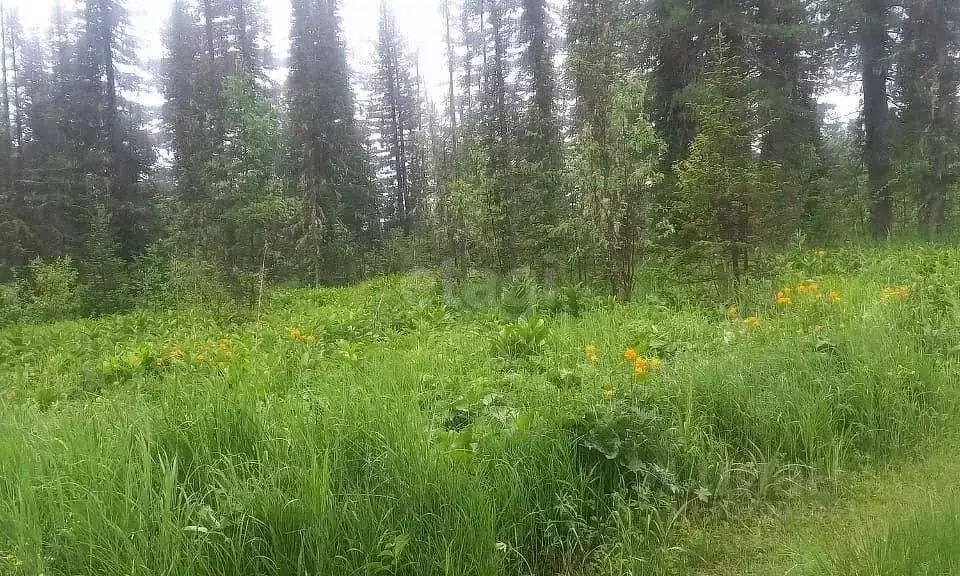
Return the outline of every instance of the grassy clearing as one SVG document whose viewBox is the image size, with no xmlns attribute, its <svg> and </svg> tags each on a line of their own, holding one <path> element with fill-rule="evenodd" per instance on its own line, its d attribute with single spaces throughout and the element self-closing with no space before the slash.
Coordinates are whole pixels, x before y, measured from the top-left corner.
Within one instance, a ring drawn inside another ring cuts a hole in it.
<svg viewBox="0 0 960 576">
<path fill-rule="evenodd" d="M 766 512 L 756 511 L 738 518 L 698 527 L 700 547 L 688 557 L 687 572 L 710 576 L 768 576 L 788 574 L 807 575 L 933 575 L 956 574 L 960 565 L 960 531 L 960 495 L 955 480 L 960 472 L 959 442 L 954 427 L 946 437 L 926 442 L 911 456 L 895 458 L 890 464 L 879 469 L 844 474 L 844 482 L 835 486 L 836 490 L 800 495 Z"/>
<path fill-rule="evenodd" d="M 736 517 L 799 486 L 816 486 L 899 453 L 952 419 L 960 339 L 960 253 L 955 249 L 913 249 L 878 253 L 796 254 L 780 263 L 779 282 L 745 286 L 735 301 L 699 300 L 684 294 L 643 294 L 638 305 L 618 306 L 575 290 L 539 295 L 518 281 L 493 298 L 480 281 L 451 296 L 429 276 L 390 278 L 348 289 L 287 292 L 272 298 L 259 323 L 210 319 L 203 311 L 140 313 L 92 321 L 14 327 L 0 335 L 0 574 L 461 574 L 652 573 L 675 565 L 685 530 L 695 519 Z M 628 348 L 647 361 L 642 370 L 623 357 Z"/>
<path fill-rule="evenodd" d="M 818 571 L 809 573 L 860 576 L 927 576 L 957 574 L 960 569 L 960 496 L 954 491 L 932 501 L 920 504 L 917 509 L 909 509 L 902 519 L 881 523 L 882 528 L 860 535 L 843 550 L 825 553 L 825 559 L 819 561 Z"/>
</svg>

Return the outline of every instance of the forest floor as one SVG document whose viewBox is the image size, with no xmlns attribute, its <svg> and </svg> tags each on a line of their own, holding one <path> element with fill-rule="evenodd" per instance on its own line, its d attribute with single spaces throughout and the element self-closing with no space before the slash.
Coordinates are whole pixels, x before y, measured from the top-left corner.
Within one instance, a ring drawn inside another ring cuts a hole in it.
<svg viewBox="0 0 960 576">
<path fill-rule="evenodd" d="M 579 286 L 543 291 L 522 277 L 502 282 L 478 275 L 452 286 L 427 274 L 385 278 L 348 288 L 276 291 L 257 314 L 225 309 L 146 310 L 112 317 L 0 328 L 0 576 L 133 575 L 578 575 L 667 574 L 952 575 L 960 563 L 960 412 L 960 250 L 946 246 L 879 249 L 799 250 L 769 262 L 770 274 L 723 297 L 712 287 L 671 287 L 656 270 L 645 269 L 634 304 L 622 305 Z"/>
</svg>

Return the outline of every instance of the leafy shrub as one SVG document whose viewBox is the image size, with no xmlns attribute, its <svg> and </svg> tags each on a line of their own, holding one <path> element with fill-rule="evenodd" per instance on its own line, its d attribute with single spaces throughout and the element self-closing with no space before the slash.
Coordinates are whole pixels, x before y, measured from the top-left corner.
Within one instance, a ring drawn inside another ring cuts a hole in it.
<svg viewBox="0 0 960 576">
<path fill-rule="evenodd" d="M 24 311 L 20 295 L 20 287 L 16 284 L 0 284 L 0 326 L 17 322 L 23 317 Z"/>
<path fill-rule="evenodd" d="M 160 277 L 164 282 L 158 286 L 152 286 L 159 298 L 155 303 L 158 308 L 176 308 L 195 307 L 205 309 L 221 316 L 226 310 L 235 308 L 235 302 L 220 280 L 215 266 L 195 259 L 173 259 L 167 264 L 165 273 Z"/>
<path fill-rule="evenodd" d="M 103 360 L 100 370 L 101 376 L 105 384 L 120 384 L 132 378 L 138 374 L 153 370 L 161 364 L 160 356 L 156 355 L 148 346 L 141 346 L 133 350 Z"/>
<path fill-rule="evenodd" d="M 565 314 L 578 319 L 590 306 L 591 293 L 583 283 L 579 283 L 544 292 L 541 302 L 541 307 L 544 312 L 548 312 L 555 315 Z"/>
<path fill-rule="evenodd" d="M 539 293 L 539 288 L 530 270 L 525 269 L 514 274 L 501 290 L 500 295 L 501 306 L 511 320 L 515 320 L 533 315 L 537 312 Z"/>
<path fill-rule="evenodd" d="M 580 456 L 586 468 L 596 470 L 600 475 L 600 479 L 608 489 L 637 482 L 651 490 L 663 490 L 672 494 L 677 493 L 681 488 L 673 470 L 681 453 L 681 443 L 671 422 L 654 406 L 639 406 L 627 401 L 616 401 L 593 407 L 581 417 L 571 424 L 581 450 Z"/>
<path fill-rule="evenodd" d="M 70 257 L 64 257 L 48 263 L 38 259 L 30 264 L 31 280 L 29 306 L 33 315 L 43 320 L 53 320 L 66 318 L 75 314 L 79 311 L 78 274 Z"/>
<path fill-rule="evenodd" d="M 445 292 L 450 307 L 461 312 L 475 312 L 493 307 L 497 304 L 499 296 L 497 280 L 495 276 L 475 273 L 460 281 L 449 281 Z"/>
<path fill-rule="evenodd" d="M 504 359 L 512 360 L 525 358 L 540 353 L 543 349 L 550 331 L 544 319 L 534 316 L 527 319 L 521 318 L 516 322 L 501 328 L 494 341 L 494 350 L 496 355 Z"/>
</svg>

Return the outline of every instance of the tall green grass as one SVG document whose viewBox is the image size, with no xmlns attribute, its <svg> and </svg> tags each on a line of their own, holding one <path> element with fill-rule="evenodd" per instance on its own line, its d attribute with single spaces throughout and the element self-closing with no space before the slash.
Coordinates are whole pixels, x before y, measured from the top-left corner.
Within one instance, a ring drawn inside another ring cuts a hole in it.
<svg viewBox="0 0 960 576">
<path fill-rule="evenodd" d="M 960 574 L 960 494 L 950 493 L 937 500 L 915 508 L 904 509 L 902 517 L 892 519 L 877 526 L 862 526 L 854 528 L 854 534 L 838 540 L 843 543 L 823 555 L 814 573 L 841 576 L 943 576 Z"/>
<path fill-rule="evenodd" d="M 751 284 L 736 294 L 739 316 L 758 316 L 758 330 L 726 314 L 731 301 L 707 300 L 696 306 L 662 305 L 670 298 L 647 298 L 644 305 L 618 306 L 593 298 L 577 316 L 542 309 L 544 331 L 497 308 L 450 302 L 429 276 L 390 278 L 347 289 L 299 291 L 276 294 L 258 322 L 216 323 L 199 310 L 9 328 L 0 339 L 0 575 L 128 574 L 466 574 L 649 573 L 684 517 L 727 513 L 774 497 L 790 484 L 826 477 L 903 449 L 949 416 L 958 360 L 952 351 L 958 308 L 939 288 L 960 273 L 956 249 L 922 253 L 911 250 L 841 257 L 833 264 L 803 256 L 782 264 L 779 282 Z M 779 309 L 772 300 L 777 288 L 811 278 L 842 295 L 839 303 L 810 300 Z M 660 369 L 638 378 L 622 355 L 628 346 L 663 361 Z M 882 300 L 883 287 L 911 285 L 909 298 Z M 596 364 L 584 356 L 586 343 L 597 347 Z"/>
</svg>

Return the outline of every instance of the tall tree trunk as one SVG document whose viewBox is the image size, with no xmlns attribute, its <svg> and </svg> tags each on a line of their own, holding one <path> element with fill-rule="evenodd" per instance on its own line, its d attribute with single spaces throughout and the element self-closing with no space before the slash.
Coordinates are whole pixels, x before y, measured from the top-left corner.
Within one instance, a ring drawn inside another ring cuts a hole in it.
<svg viewBox="0 0 960 576">
<path fill-rule="evenodd" d="M 14 128 L 14 137 L 16 144 L 16 162 L 18 168 L 21 164 L 22 158 L 24 128 L 23 105 L 21 99 L 21 79 L 19 75 L 18 58 L 18 39 L 13 37 L 11 29 L 10 49 L 11 47 L 11 67 L 13 75 L 13 86 Z"/>
<path fill-rule="evenodd" d="M 485 22 L 486 9 L 485 0 L 480 0 L 479 5 L 480 32 L 481 44 L 482 65 L 484 71 L 487 70 L 487 52 L 486 29 L 486 20 Z M 478 80 L 481 94 L 483 89 L 483 81 L 485 75 L 481 75 L 480 79 Z M 495 2 L 498 0 L 490 0 Z"/>
<path fill-rule="evenodd" d="M 9 130 L 10 107 L 9 94 L 8 69 L 7 64 L 8 62 L 6 49 L 7 45 L 8 31 L 7 20 L 5 10 L 2 4 L 0 4 L 0 69 L 2 69 L 2 101 L 3 115 L 2 124 L 7 130 L 7 134 L 3 135 L 7 140 L 4 142 L 9 142 L 10 135 Z"/>
<path fill-rule="evenodd" d="M 892 198 L 889 186 L 890 176 L 890 117 L 887 86 L 889 75 L 889 48 L 890 40 L 888 29 L 889 7 L 886 0 L 863 0 L 863 21 L 861 25 L 862 88 L 864 101 L 863 118 L 865 133 L 864 158 L 867 170 L 871 199 L 872 233 L 875 238 L 880 239 L 887 237 L 892 226 Z"/>
<path fill-rule="evenodd" d="M 950 15 L 947 9 L 947 0 L 931 0 L 933 4 L 933 48 L 936 64 L 935 94 L 930 95 L 934 106 L 931 121 L 934 126 L 934 135 L 930 152 L 931 181 L 927 193 L 922 224 L 928 236 L 933 237 L 941 231 L 946 221 L 946 210 L 948 191 L 953 183 L 948 173 L 949 154 L 948 148 L 956 145 L 957 126 L 956 109 L 958 95 L 957 74 L 955 57 L 950 53 Z"/>
<path fill-rule="evenodd" d="M 534 136 L 534 150 L 527 151 L 532 160 L 542 163 L 546 162 L 545 167 L 556 168 L 555 145 L 558 137 L 554 114 L 554 79 L 552 55 L 549 44 L 548 17 L 545 0 L 525 0 L 524 5 L 524 23 L 528 36 L 528 44 L 525 60 L 529 69 L 532 94 L 532 107 L 528 129 Z"/>
<path fill-rule="evenodd" d="M 238 59 L 236 72 L 252 76 L 253 72 L 254 55 L 253 53 L 255 49 L 249 35 L 247 18 L 248 14 L 248 8 L 244 0 L 236 0 L 236 13 L 235 18 L 236 26 Z"/>
<path fill-rule="evenodd" d="M 117 95 L 116 72 L 114 57 L 114 27 L 112 9 L 110 5 L 110 0 L 99 0 L 100 34 L 102 44 L 103 64 L 105 70 L 106 84 L 104 124 L 107 134 L 109 150 L 112 156 L 117 152 L 115 147 L 117 136 Z"/>
<path fill-rule="evenodd" d="M 216 53 L 214 22 L 216 16 L 213 5 L 211 0 L 203 0 L 204 38 L 206 57 L 206 79 L 203 83 L 207 85 L 206 95 L 207 99 L 205 112 L 208 116 L 208 124 L 213 136 L 207 140 L 212 145 L 220 141 L 221 132 L 220 123 L 220 116 L 218 108 L 221 104 L 221 77 L 218 65 L 218 57 Z"/>
<path fill-rule="evenodd" d="M 14 157 L 11 150 L 10 127 L 9 123 L 10 113 L 8 74 L 6 51 L 9 25 L 3 5 L 0 3 L 0 72 L 2 72 L 2 106 L 4 115 L 0 125 L 3 129 L 2 140 L 0 140 L 0 153 L 7 157 L 0 159 L 7 162 L 2 168 L 3 172 L 2 176 L 4 188 L 9 188 L 13 180 L 14 168 Z M 0 190 L 1 195 L 5 190 Z"/>
<path fill-rule="evenodd" d="M 504 36 L 503 13 L 503 0 L 489 0 L 490 17 L 489 22 L 490 33 L 492 37 L 493 51 L 489 58 L 485 56 L 484 61 L 489 67 L 485 69 L 485 95 L 487 99 L 488 114 L 492 114 L 492 118 L 487 118 L 486 136 L 489 149 L 488 174 L 493 181 L 490 197 L 491 209 L 495 222 L 494 255 L 500 272 L 505 273 L 512 269 L 515 254 L 513 245 L 514 235 L 510 193 L 504 186 L 508 181 L 497 176 L 507 176 L 510 160 L 507 144 L 509 136 L 508 132 L 506 92 L 506 44 Z M 484 52 L 486 53 L 486 41 L 484 41 Z"/>
<path fill-rule="evenodd" d="M 214 16 L 212 4 L 212 0 L 203 0 L 203 14 L 205 31 L 204 38 L 208 63 L 211 73 L 214 68 L 215 53 L 214 50 L 214 35 L 213 26 Z"/>
<path fill-rule="evenodd" d="M 451 140 L 451 151 L 453 156 L 456 157 L 457 147 L 457 116 L 456 112 L 455 79 L 455 52 L 453 46 L 453 42 L 451 28 L 450 0 L 444 0 L 443 5 L 443 13 L 445 21 L 445 38 L 447 54 L 448 76 L 448 92 Z"/>
<path fill-rule="evenodd" d="M 398 211 L 398 217 L 404 233 L 409 234 L 410 230 L 408 219 L 409 181 L 409 165 L 407 157 L 406 126 L 406 120 L 404 112 L 403 89 L 400 77 L 401 73 L 397 41 L 395 36 L 391 51 L 393 76 L 392 80 L 393 84 L 392 105 L 396 130 L 395 164 L 397 181 Z"/>
<path fill-rule="evenodd" d="M 458 103 L 461 105 L 461 129 L 466 132 L 466 125 L 470 122 L 474 122 L 474 101 L 473 97 L 474 91 L 473 62 L 473 58 L 476 53 L 476 46 L 471 34 L 470 19 L 470 12 L 464 7 L 461 16 L 461 26 L 464 39 L 465 56 L 463 62 L 463 80 L 464 90 L 462 102 Z M 465 133 L 462 138 L 466 140 L 469 136 Z M 477 75 L 482 77 L 482 74 Z"/>
</svg>

